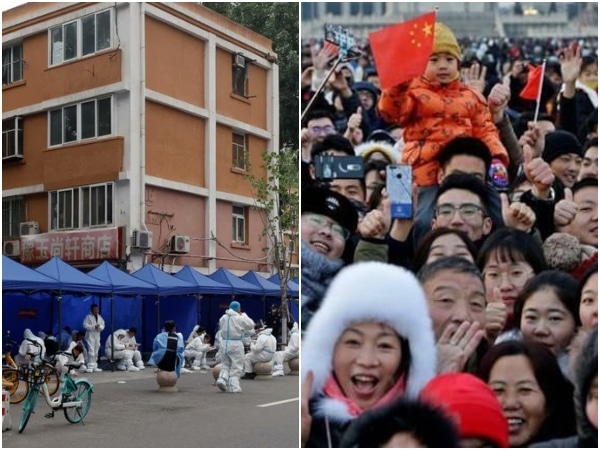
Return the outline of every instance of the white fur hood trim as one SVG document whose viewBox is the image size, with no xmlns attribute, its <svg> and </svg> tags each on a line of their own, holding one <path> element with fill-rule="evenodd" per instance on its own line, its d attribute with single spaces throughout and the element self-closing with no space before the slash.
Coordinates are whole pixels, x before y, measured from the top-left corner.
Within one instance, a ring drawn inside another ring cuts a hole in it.
<svg viewBox="0 0 600 450">
<path fill-rule="evenodd" d="M 374 321 L 388 324 L 408 341 L 411 355 L 411 364 L 407 375 L 406 397 L 415 399 L 423 387 L 435 375 L 436 361 L 436 354 L 433 330 L 424 292 L 415 276 L 404 268 L 377 262 L 365 262 L 351 265 L 341 271 L 333 280 L 318 311 L 314 315 L 303 338 L 301 371 L 303 382 L 309 370 L 313 372 L 314 378 L 310 399 L 317 399 L 315 414 L 326 415 L 334 420 L 344 421 L 352 418 L 343 405 L 338 401 L 321 397 L 323 387 L 332 370 L 332 361 L 335 345 L 342 333 L 350 324 L 365 321 Z"/>
</svg>

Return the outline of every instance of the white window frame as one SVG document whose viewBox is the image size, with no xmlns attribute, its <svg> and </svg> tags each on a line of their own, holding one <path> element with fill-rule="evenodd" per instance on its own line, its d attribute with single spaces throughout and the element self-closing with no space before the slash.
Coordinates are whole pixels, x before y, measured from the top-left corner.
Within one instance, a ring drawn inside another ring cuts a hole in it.
<svg viewBox="0 0 600 450">
<path fill-rule="evenodd" d="M 115 193 L 115 183 L 109 182 L 52 191 L 48 192 L 49 217 L 50 229 L 56 231 L 105 227 L 114 225 Z M 94 201 L 94 194 L 103 196 L 98 200 Z M 94 220 L 94 212 L 100 213 Z"/>
<path fill-rule="evenodd" d="M 91 56 L 99 52 L 114 48 L 114 30 L 113 21 L 114 13 L 113 8 L 105 10 L 76 19 L 48 29 L 48 66 L 53 67 L 58 66 L 71 61 Z M 82 22 L 90 17 L 94 17 L 94 51 L 89 53 L 83 54 L 83 27 Z M 108 12 L 109 16 L 109 42 L 107 47 L 102 48 L 98 48 L 98 29 L 97 24 L 98 20 L 98 16 Z M 76 46 L 75 55 L 66 60 L 64 55 L 65 49 L 64 42 L 65 28 L 74 23 L 76 24 Z M 61 55 L 55 54 L 53 59 L 53 44 L 52 35 L 54 31 L 61 29 L 63 37 L 63 45 L 61 49 Z"/>
<path fill-rule="evenodd" d="M 233 130 L 232 137 L 232 167 L 243 170 L 247 170 L 246 159 L 246 155 L 248 147 L 248 139 L 246 134 L 234 131 Z M 237 138 L 241 137 L 243 140 L 243 146 L 236 141 L 236 136 Z"/>
<path fill-rule="evenodd" d="M 25 221 L 25 205 L 23 196 L 16 196 L 12 197 L 3 198 L 2 232 L 3 236 L 19 236 L 19 227 L 20 223 Z"/>
<path fill-rule="evenodd" d="M 23 158 L 23 118 L 18 116 L 1 121 L 3 125 L 2 134 L 2 161 L 15 158 Z M 10 121 L 13 121 L 13 128 L 5 129 L 4 124 L 8 126 Z M 11 153 L 7 152 L 11 151 Z"/>
<path fill-rule="evenodd" d="M 2 68 L 3 78 L 3 85 L 9 85 L 16 82 L 24 80 L 24 72 L 23 45 L 20 43 L 7 47 L 3 48 L 3 64 Z M 16 64 L 20 66 L 20 78 L 15 78 L 14 69 Z M 4 51 L 10 51 L 10 61 L 6 63 L 4 61 Z M 15 48 L 20 48 L 21 55 L 20 59 L 15 59 Z M 8 70 L 7 81 L 8 82 L 4 83 L 4 74 L 5 68 Z"/>
<path fill-rule="evenodd" d="M 74 104 L 70 104 L 48 111 L 48 148 L 61 146 L 66 144 L 70 144 L 113 135 L 114 125 L 114 104 L 112 96 L 105 96 L 97 98 L 91 99 Z M 83 123 L 82 112 L 82 105 L 88 104 L 94 102 L 94 135 L 82 139 L 82 127 Z M 110 132 L 100 135 L 99 132 L 100 125 L 99 120 L 99 113 L 98 102 L 106 99 L 110 99 L 110 104 L 109 108 L 110 114 Z M 65 110 L 76 107 L 76 138 L 70 141 L 65 140 Z M 61 113 L 61 138 L 59 143 L 52 143 L 52 115 L 60 111 Z"/>
<path fill-rule="evenodd" d="M 241 205 L 237 205 L 233 204 L 232 207 L 232 242 L 244 244 L 246 243 L 246 220 L 247 208 Z"/>
</svg>

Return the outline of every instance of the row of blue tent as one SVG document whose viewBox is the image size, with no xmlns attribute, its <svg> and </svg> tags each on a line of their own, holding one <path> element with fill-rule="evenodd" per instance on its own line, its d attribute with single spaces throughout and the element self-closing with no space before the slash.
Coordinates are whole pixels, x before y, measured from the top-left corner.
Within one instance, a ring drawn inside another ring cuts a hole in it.
<svg viewBox="0 0 600 450">
<path fill-rule="evenodd" d="M 272 304 L 281 304 L 281 283 L 277 274 L 267 279 L 252 271 L 239 278 L 222 267 L 208 277 L 187 265 L 174 275 L 169 275 L 149 263 L 130 275 L 118 269 L 106 261 L 86 274 L 55 257 L 36 269 L 29 268 L 3 255 L 2 262 L 2 320 L 3 330 L 11 330 L 11 339 L 19 341 L 25 328 L 30 328 L 33 332 L 51 330 L 56 334 L 66 325 L 74 329 L 81 329 L 83 320 L 93 303 L 99 304 L 101 313 L 107 324 L 102 336 L 102 343 L 115 329 L 134 327 L 138 328 L 138 342 L 142 343 L 142 351 L 150 351 L 154 336 L 161 330 L 163 321 L 171 318 L 177 322 L 179 331 L 187 335 L 196 324 L 202 325 L 214 335 L 216 323 L 233 298 L 240 302 L 243 308 L 253 320 L 265 319 Z M 289 281 L 287 286 L 288 306 L 293 318 L 298 321 L 298 304 L 299 286 L 295 281 Z"/>
</svg>

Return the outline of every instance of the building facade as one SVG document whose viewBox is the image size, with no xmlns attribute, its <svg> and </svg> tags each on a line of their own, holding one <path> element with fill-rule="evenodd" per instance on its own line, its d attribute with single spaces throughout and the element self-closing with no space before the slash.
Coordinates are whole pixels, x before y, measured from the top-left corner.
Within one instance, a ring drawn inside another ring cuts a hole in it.
<svg viewBox="0 0 600 450">
<path fill-rule="evenodd" d="M 28 3 L 3 13 L 3 251 L 26 264 L 37 265 L 56 255 L 79 267 L 93 267 L 106 258 L 133 272 L 146 263 L 153 263 L 172 273 L 187 264 L 206 274 L 222 266 L 238 274 L 250 270 L 272 273 L 264 241 L 258 241 L 263 227 L 245 173 L 268 176 L 261 168 L 261 152 L 278 151 L 278 65 L 269 40 L 195 3 Z"/>
</svg>

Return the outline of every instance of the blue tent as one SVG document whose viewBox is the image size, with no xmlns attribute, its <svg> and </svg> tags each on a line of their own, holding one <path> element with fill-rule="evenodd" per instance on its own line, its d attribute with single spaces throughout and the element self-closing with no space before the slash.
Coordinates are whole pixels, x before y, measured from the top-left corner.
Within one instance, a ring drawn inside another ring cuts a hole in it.
<svg viewBox="0 0 600 450">
<path fill-rule="evenodd" d="M 78 270 L 61 260 L 59 257 L 55 256 L 50 260 L 36 269 L 38 272 L 48 276 L 57 280 L 55 289 L 61 292 L 84 293 L 111 293 L 111 287 L 106 283 L 96 278 L 90 276 Z"/>
<path fill-rule="evenodd" d="M 192 268 L 188 265 L 185 265 L 174 277 L 188 282 L 197 286 L 197 293 L 202 294 L 221 294 L 230 295 L 233 293 L 233 289 L 230 285 L 226 285 L 213 280 L 209 277 L 200 273 Z"/>
<path fill-rule="evenodd" d="M 298 298 L 299 294 L 299 286 L 294 281 L 290 280 L 289 279 L 287 286 L 287 296 L 290 297 L 294 298 Z M 280 274 L 275 274 L 268 278 L 268 282 L 269 281 L 279 286 L 281 285 L 281 281 L 279 275 Z"/>
<path fill-rule="evenodd" d="M 234 295 L 250 295 L 263 296 L 263 289 L 248 282 L 240 278 L 223 268 L 220 269 L 208 276 L 209 278 L 232 287 Z"/>
<path fill-rule="evenodd" d="M 111 287 L 112 294 L 133 295 L 153 294 L 156 295 L 158 291 L 157 287 L 138 278 L 134 277 L 115 267 L 107 261 L 104 261 L 101 265 L 90 271 L 88 275 L 98 279 L 106 283 Z"/>
<path fill-rule="evenodd" d="M 157 291 L 154 304 L 155 308 L 149 305 L 150 297 L 145 297 L 143 307 L 143 320 L 144 328 L 142 332 L 145 347 L 150 349 L 154 338 L 153 333 L 158 333 L 162 329 L 161 316 L 176 321 L 178 329 L 187 329 L 189 322 L 196 321 L 197 296 L 193 295 L 198 293 L 197 286 L 168 274 L 162 271 L 151 264 L 147 264 L 130 275 L 156 286 Z M 163 297 L 170 297 L 169 302 L 162 301 Z M 156 323 L 155 327 L 150 326 L 152 322 Z"/>
<path fill-rule="evenodd" d="M 262 289 L 264 296 L 270 296 L 277 297 L 281 295 L 280 286 L 269 281 L 265 278 L 259 275 L 254 271 L 249 271 L 244 275 L 239 278 L 246 281 Z"/>
<path fill-rule="evenodd" d="M 2 254 L 2 291 L 22 291 L 51 290 L 58 289 L 58 285 L 57 280 L 40 273 L 21 264 Z"/>
</svg>

